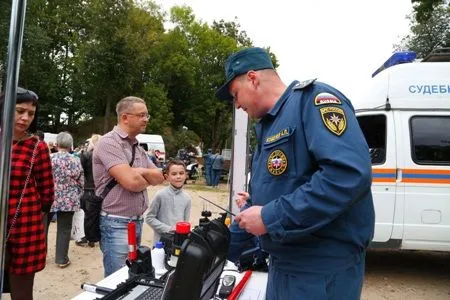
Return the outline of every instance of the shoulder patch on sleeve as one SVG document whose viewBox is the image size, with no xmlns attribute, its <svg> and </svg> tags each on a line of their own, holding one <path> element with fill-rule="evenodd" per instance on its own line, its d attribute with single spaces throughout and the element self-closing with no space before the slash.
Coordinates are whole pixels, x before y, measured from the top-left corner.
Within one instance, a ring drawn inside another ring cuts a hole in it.
<svg viewBox="0 0 450 300">
<path fill-rule="evenodd" d="M 293 90 L 300 90 L 305 88 L 309 86 L 314 83 L 317 79 L 318 78 L 313 78 L 315 79 L 311 79 L 304 81 L 300 82 L 295 85 L 294 84 Z"/>
<path fill-rule="evenodd" d="M 341 105 L 342 103 L 340 99 L 336 96 L 330 93 L 322 92 L 315 96 L 314 100 L 314 104 L 315 106 L 326 105 Z"/>
<path fill-rule="evenodd" d="M 344 133 L 347 127 L 347 122 L 345 113 L 343 109 L 339 107 L 331 106 L 325 106 L 327 107 L 320 108 L 320 112 L 323 123 L 328 130 L 335 135 L 340 136 Z"/>
</svg>

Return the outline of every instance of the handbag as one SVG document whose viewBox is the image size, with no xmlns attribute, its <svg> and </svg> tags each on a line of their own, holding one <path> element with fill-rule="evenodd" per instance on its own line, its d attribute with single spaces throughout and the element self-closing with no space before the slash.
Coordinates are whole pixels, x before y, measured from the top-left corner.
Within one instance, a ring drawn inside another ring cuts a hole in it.
<svg viewBox="0 0 450 300">
<path fill-rule="evenodd" d="M 11 259 L 11 254 L 8 250 L 7 243 L 11 233 L 14 228 L 16 222 L 19 214 L 23 198 L 28 184 L 30 179 L 35 159 L 37 147 L 38 147 L 39 141 L 37 141 L 34 148 L 32 155 L 29 172 L 26 178 L 24 186 L 16 208 L 16 211 L 7 234 L 5 241 L 6 246 L 5 247 L 5 266 L 10 264 Z M 9 272 L 5 272 L 3 269 L 3 288 L 2 293 L 10 293 L 10 287 Z"/>
</svg>

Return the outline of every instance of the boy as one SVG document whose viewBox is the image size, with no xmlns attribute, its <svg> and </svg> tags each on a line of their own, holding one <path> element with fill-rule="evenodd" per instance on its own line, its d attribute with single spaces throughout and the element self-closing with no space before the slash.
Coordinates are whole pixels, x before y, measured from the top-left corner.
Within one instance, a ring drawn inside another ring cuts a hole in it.
<svg viewBox="0 0 450 300">
<path fill-rule="evenodd" d="M 146 217 L 146 223 L 151 226 L 154 231 L 154 237 L 153 242 L 154 244 L 160 240 L 161 234 L 174 230 L 177 222 L 182 221 L 189 221 L 191 206 L 191 197 L 182 190 L 186 179 L 186 168 L 184 163 L 179 160 L 170 160 L 167 166 L 165 174 L 166 180 L 171 184 L 156 193 L 151 203 L 149 211 Z"/>
</svg>

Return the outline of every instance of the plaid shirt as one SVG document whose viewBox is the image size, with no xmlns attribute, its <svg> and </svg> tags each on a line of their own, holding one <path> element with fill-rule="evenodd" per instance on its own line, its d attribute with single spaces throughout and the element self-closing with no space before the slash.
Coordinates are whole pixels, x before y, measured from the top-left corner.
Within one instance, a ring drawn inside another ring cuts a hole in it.
<svg viewBox="0 0 450 300">
<path fill-rule="evenodd" d="M 49 211 L 51 205 L 54 197 L 54 186 L 49 151 L 45 142 L 39 142 L 36 152 L 33 169 L 27 186 L 22 201 L 18 216 L 7 242 L 7 246 L 12 258 L 8 267 L 10 272 L 17 275 L 29 274 L 42 270 L 45 266 L 47 247 L 43 219 L 43 211 Z M 16 212 L 17 206 L 24 187 L 25 182 L 28 175 L 33 151 L 37 142 L 36 138 L 30 138 L 13 145 L 12 150 L 10 184 L 8 208 L 7 233 L 9 231 Z"/>
</svg>

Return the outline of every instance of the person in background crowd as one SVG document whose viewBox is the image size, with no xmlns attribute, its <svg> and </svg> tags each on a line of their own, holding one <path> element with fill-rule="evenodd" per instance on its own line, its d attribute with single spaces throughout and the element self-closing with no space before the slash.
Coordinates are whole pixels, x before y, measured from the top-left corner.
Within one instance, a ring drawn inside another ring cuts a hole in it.
<svg viewBox="0 0 450 300">
<path fill-rule="evenodd" d="M 48 146 L 50 153 L 54 153 L 58 152 L 58 151 L 56 147 L 54 142 L 48 142 Z"/>
<path fill-rule="evenodd" d="M 160 150 L 159 149 L 155 149 L 157 150 L 154 150 L 154 153 L 157 160 L 161 162 L 162 158 L 162 155 Z"/>
<path fill-rule="evenodd" d="M 213 154 L 212 153 L 212 149 L 208 149 L 206 154 L 203 155 L 205 172 L 205 177 L 207 187 L 212 185 L 212 158 Z"/>
<path fill-rule="evenodd" d="M 100 236 L 99 227 L 100 217 L 99 212 L 101 208 L 102 199 L 95 195 L 95 188 L 92 167 L 92 161 L 93 151 L 98 141 L 102 136 L 98 134 L 93 134 L 90 139 L 89 144 L 86 150 L 81 152 L 80 158 L 84 173 L 85 182 L 83 195 L 81 199 L 81 208 L 85 211 L 84 226 L 85 237 L 75 244 L 79 246 L 87 246 L 94 247 L 96 242 L 100 241 Z"/>
<path fill-rule="evenodd" d="M 219 187 L 220 179 L 224 165 L 224 159 L 220 152 L 217 152 L 213 157 L 212 164 L 211 169 L 212 167 L 212 180 L 211 184 L 212 186 L 217 188 Z"/>
<path fill-rule="evenodd" d="M 218 98 L 234 102 L 235 107 L 242 109 L 252 118 L 259 120 L 256 126 L 257 146 L 253 156 L 250 184 L 252 206 L 241 211 L 235 218 L 240 227 L 259 238 L 262 249 L 268 252 L 270 257 L 266 299 L 360 299 L 364 276 L 365 252 L 373 236 L 375 215 L 371 191 L 371 164 L 368 147 L 360 128 L 350 101 L 338 90 L 326 84 L 312 80 L 302 82 L 294 81 L 287 87 L 275 71 L 269 54 L 263 48 L 247 48 L 230 55 L 225 64 L 226 82 L 216 93 Z"/>
<path fill-rule="evenodd" d="M 149 211 L 146 216 L 146 223 L 151 226 L 154 232 L 153 245 L 160 240 L 161 234 L 175 230 L 176 223 L 180 221 L 189 221 L 192 198 L 182 189 L 184 185 L 187 176 L 185 164 L 179 160 L 172 160 L 168 162 L 165 174 L 166 179 L 169 183 L 169 185 L 156 193 L 151 203 Z"/>
<path fill-rule="evenodd" d="M 52 170 L 55 181 L 55 198 L 51 210 L 52 213 L 57 215 L 57 228 L 56 247 L 55 262 L 59 268 L 64 268 L 70 265 L 71 262 L 68 256 L 69 245 L 74 212 L 80 209 L 80 199 L 82 195 L 84 183 L 83 169 L 79 158 L 69 153 L 73 146 L 73 138 L 68 132 L 60 132 L 56 138 L 56 146 L 59 152 L 51 154 Z"/>
<path fill-rule="evenodd" d="M 145 132 L 149 118 L 147 107 L 144 100 L 133 95 L 120 100 L 116 106 L 118 125 L 100 139 L 94 149 L 93 156 L 93 171 L 96 195 L 103 198 L 102 209 L 100 219 L 100 226 L 101 236 L 100 245 L 103 255 L 104 275 L 106 277 L 124 266 L 128 255 L 127 231 L 128 221 L 134 221 L 136 225 L 137 244 L 140 245 L 142 230 L 143 215 L 148 206 L 147 186 L 160 184 L 164 179 L 162 172 L 150 161 L 145 151 L 136 140 L 136 135 Z"/>
<path fill-rule="evenodd" d="M 45 265 L 47 250 L 43 213 L 49 212 L 54 196 L 54 185 L 49 152 L 46 144 L 33 135 L 37 128 L 39 106 L 38 97 L 34 92 L 18 87 L 16 95 L 16 100 L 12 147 L 10 181 L 5 242 L 5 271 L 8 275 L 11 295 L 11 299 L 33 299 L 33 289 L 35 273 L 44 269 Z M 3 118 L 3 110 L 6 97 L 3 93 L 0 97 L 0 125 Z M 0 153 L 3 147 L 0 144 Z"/>
<path fill-rule="evenodd" d="M 157 156 L 156 158 L 155 150 L 152 149 L 148 151 L 148 154 L 149 158 L 156 167 L 159 167 L 159 162 Z"/>
</svg>

